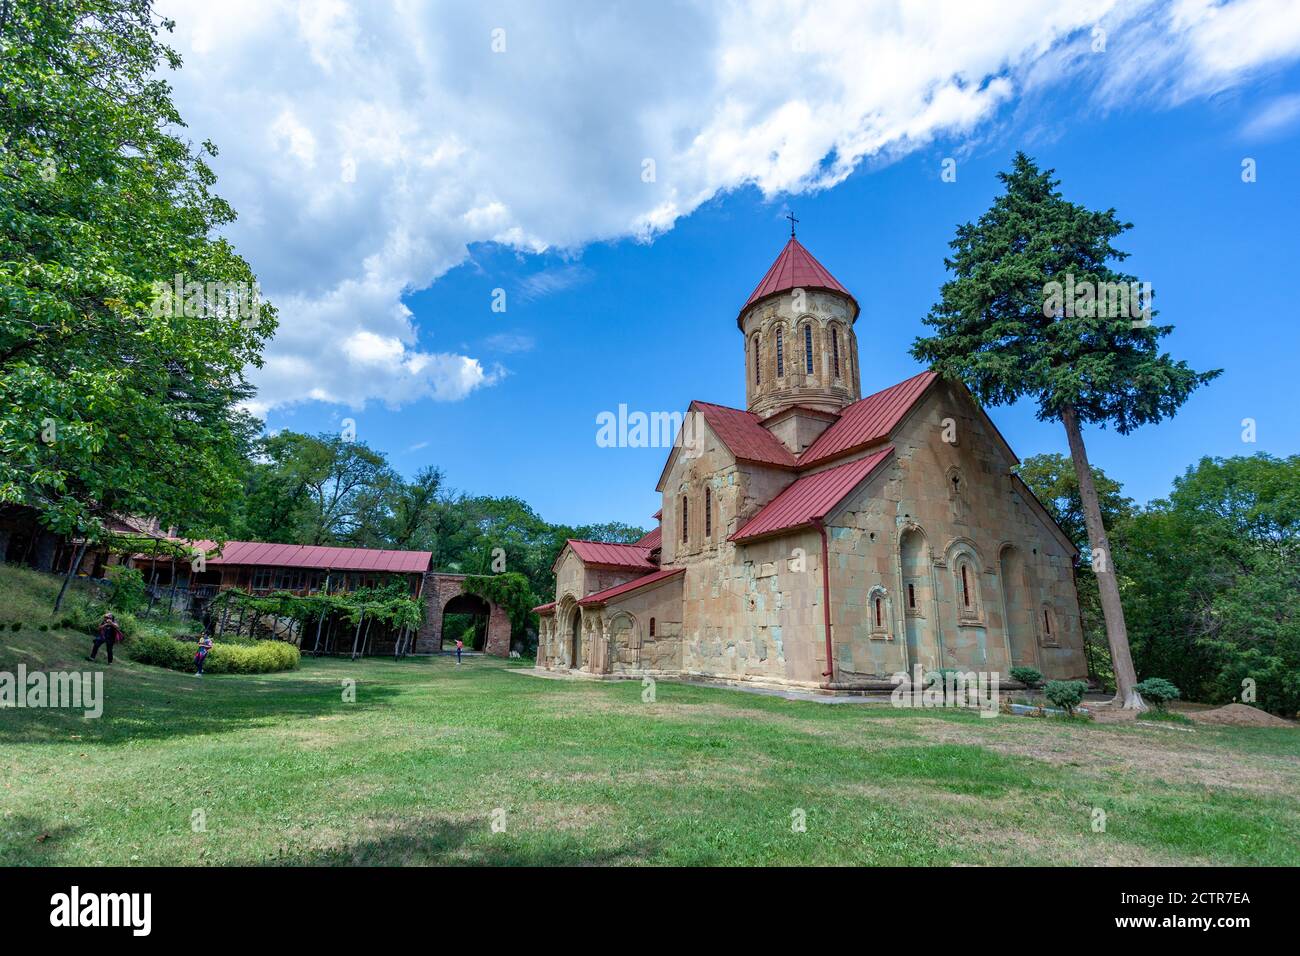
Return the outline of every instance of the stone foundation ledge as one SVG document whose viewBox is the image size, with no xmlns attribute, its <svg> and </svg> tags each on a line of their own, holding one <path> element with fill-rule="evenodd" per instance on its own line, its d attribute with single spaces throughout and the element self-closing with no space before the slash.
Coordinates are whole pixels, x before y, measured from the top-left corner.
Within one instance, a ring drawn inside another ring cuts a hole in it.
<svg viewBox="0 0 1300 956">
<path fill-rule="evenodd" d="M 644 678 L 702 685 L 776 691 L 792 691 L 824 697 L 855 697 L 888 698 L 900 686 L 904 693 L 913 693 L 913 687 L 910 682 L 898 686 L 885 677 L 871 677 L 849 682 L 834 682 L 828 683 L 790 680 L 758 675 L 721 675 L 716 673 L 684 670 L 663 671 L 655 670 L 599 674 L 555 668 L 536 667 L 532 669 L 520 669 L 515 672 L 555 679 L 575 679 L 593 681 L 638 681 Z M 1008 679 L 999 681 L 999 692 L 1025 691 L 1027 686 L 1019 682 Z"/>
</svg>

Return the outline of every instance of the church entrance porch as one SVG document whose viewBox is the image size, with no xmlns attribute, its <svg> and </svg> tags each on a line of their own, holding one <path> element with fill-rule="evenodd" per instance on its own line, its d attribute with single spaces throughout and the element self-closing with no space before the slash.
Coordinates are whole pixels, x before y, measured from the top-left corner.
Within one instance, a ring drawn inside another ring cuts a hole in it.
<svg viewBox="0 0 1300 956">
<path fill-rule="evenodd" d="M 568 660 L 570 669 L 581 669 L 583 663 L 582 656 L 583 649 L 582 634 L 582 614 L 580 610 L 574 607 L 570 621 L 568 639 Z"/>
</svg>

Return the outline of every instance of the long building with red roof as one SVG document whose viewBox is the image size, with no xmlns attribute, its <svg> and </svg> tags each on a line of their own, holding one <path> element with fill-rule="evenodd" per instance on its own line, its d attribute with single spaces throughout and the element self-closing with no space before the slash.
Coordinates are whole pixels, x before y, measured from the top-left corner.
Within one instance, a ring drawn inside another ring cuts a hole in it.
<svg viewBox="0 0 1300 956">
<path fill-rule="evenodd" d="M 694 400 L 660 475 L 657 526 L 634 544 L 568 540 L 555 563 L 556 599 L 542 606 L 538 667 L 599 677 L 678 676 L 843 692 L 894 686 L 894 674 L 949 668 L 1007 674 L 1012 666 L 1029 665 L 1056 679 L 1086 674 L 1074 573 L 1078 550 L 1015 473 L 1018 458 L 967 390 L 926 370 L 862 396 L 857 325 L 861 309 L 855 297 L 792 235 L 739 311 L 746 385 L 745 409 Z"/>
</svg>

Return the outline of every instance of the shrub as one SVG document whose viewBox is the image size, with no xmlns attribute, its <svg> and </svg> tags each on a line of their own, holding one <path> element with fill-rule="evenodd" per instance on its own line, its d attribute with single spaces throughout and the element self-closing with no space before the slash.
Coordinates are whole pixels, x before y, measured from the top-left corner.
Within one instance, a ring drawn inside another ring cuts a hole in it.
<svg viewBox="0 0 1300 956">
<path fill-rule="evenodd" d="M 61 623 L 64 628 L 78 631 L 88 634 L 94 634 L 97 629 L 100 616 L 87 606 L 77 605 L 70 609 L 68 614 Z"/>
<path fill-rule="evenodd" d="M 1028 688 L 1032 688 L 1038 684 L 1043 680 L 1043 674 L 1035 668 L 1030 666 L 1017 666 L 1010 669 L 1010 674 L 1013 679 L 1023 684 Z"/>
<path fill-rule="evenodd" d="M 1045 695 L 1051 703 L 1066 711 L 1067 715 L 1073 717 L 1074 709 L 1082 702 L 1087 686 L 1085 682 L 1077 680 L 1065 681 L 1053 680 L 1047 682 L 1044 688 Z"/>
<path fill-rule="evenodd" d="M 147 631 L 138 635 L 130 643 L 126 650 L 131 658 L 138 662 L 179 670 L 192 669 L 193 647 L 153 631 Z"/>
<path fill-rule="evenodd" d="M 10 626 L 11 631 L 15 632 L 19 632 L 22 628 L 22 623 L 15 621 Z"/>
<path fill-rule="evenodd" d="M 1179 699 L 1180 695 L 1179 689 L 1169 681 L 1158 677 L 1150 677 L 1137 684 L 1135 688 L 1144 699 L 1153 703 L 1158 710 L 1163 710 L 1167 701 Z"/>
<path fill-rule="evenodd" d="M 147 596 L 143 575 L 139 569 L 119 565 L 108 569 L 108 574 L 113 586 L 108 601 L 110 607 L 115 611 L 132 612 L 146 604 Z"/>
<path fill-rule="evenodd" d="M 215 643 L 207 658 L 204 671 L 212 674 L 235 673 L 241 674 L 264 673 L 294 669 L 299 666 L 300 653 L 297 647 L 286 642 L 267 640 L 251 645 L 235 645 L 221 642 Z M 185 671 L 193 670 L 197 642 L 182 641 L 150 630 L 143 632 L 130 642 L 129 651 L 131 657 L 138 662 Z"/>
</svg>

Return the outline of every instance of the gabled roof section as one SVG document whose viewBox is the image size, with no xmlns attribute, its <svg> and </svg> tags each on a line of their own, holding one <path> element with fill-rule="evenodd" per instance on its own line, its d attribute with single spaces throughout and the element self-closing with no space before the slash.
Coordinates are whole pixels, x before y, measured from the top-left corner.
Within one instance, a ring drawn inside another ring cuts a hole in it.
<svg viewBox="0 0 1300 956">
<path fill-rule="evenodd" d="M 888 446 L 867 457 L 845 463 L 817 473 L 799 478 L 764 507 L 739 530 L 729 540 L 743 541 L 756 539 L 811 525 L 827 515 L 892 456 L 894 447 Z"/>
<path fill-rule="evenodd" d="M 573 550 L 584 564 L 644 571 L 654 571 L 658 568 L 649 558 L 650 548 L 641 545 L 619 544 L 572 539 L 568 539 L 565 544 Z M 559 557 L 552 569 L 558 567 Z"/>
<path fill-rule="evenodd" d="M 648 586 L 663 582 L 684 573 L 685 567 L 678 567 L 661 570 L 634 580 L 587 596 L 578 601 L 579 606 L 589 606 L 606 604 L 627 594 Z"/>
<path fill-rule="evenodd" d="M 784 444 L 762 425 L 760 419 L 752 413 L 738 409 L 693 400 L 689 409 L 699 412 L 719 439 L 737 459 L 786 468 L 795 468 L 796 460 Z"/>
<path fill-rule="evenodd" d="M 933 371 L 925 371 L 904 381 L 860 400 L 846 407 L 838 420 L 823 432 L 803 453 L 799 459 L 799 467 L 804 468 L 886 440 L 894 429 L 938 377 Z"/>
<path fill-rule="evenodd" d="M 740 316 L 754 304 L 766 298 L 797 288 L 832 291 L 841 294 L 853 302 L 855 320 L 860 310 L 857 301 L 802 244 L 792 236 L 740 311 L 737 324 L 743 328 Z"/>
<path fill-rule="evenodd" d="M 221 554 L 205 558 L 206 565 L 234 565 L 350 571 L 369 571 L 391 573 L 422 573 L 430 571 L 431 552 L 315 546 L 251 542 L 227 541 Z M 207 553 L 217 546 L 210 540 L 193 543 Z"/>
<path fill-rule="evenodd" d="M 651 551 L 662 546 L 662 527 L 656 527 L 645 535 L 634 544 L 639 547 L 643 547 Z"/>
<path fill-rule="evenodd" d="M 553 614 L 555 610 L 557 602 L 552 601 L 538 606 L 532 609 L 532 611 L 540 615 L 546 615 Z"/>
</svg>

